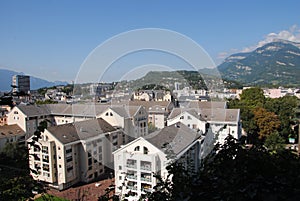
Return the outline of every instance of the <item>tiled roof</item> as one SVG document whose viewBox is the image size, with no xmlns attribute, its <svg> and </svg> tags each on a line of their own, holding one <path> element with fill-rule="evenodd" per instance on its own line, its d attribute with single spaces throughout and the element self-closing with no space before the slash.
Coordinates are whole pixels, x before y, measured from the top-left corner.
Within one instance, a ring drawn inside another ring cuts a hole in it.
<svg viewBox="0 0 300 201">
<path fill-rule="evenodd" d="M 192 108 L 200 109 L 215 108 L 221 108 L 225 109 L 227 107 L 227 103 L 225 102 L 209 101 L 190 101 L 188 105 L 185 107 Z"/>
<path fill-rule="evenodd" d="M 235 122 L 239 121 L 240 116 L 239 118 L 240 110 L 238 109 L 226 109 L 218 108 L 204 109 L 184 108 L 174 108 L 170 115 L 169 115 L 168 119 L 172 119 L 180 115 L 184 112 L 187 112 L 192 115 L 201 120 L 205 121 L 224 122 Z"/>
<path fill-rule="evenodd" d="M 221 122 L 238 122 L 239 120 L 240 110 L 238 109 L 225 109 L 217 108 L 215 109 L 204 109 L 200 110 L 201 117 L 208 121 Z"/>
<path fill-rule="evenodd" d="M 129 106 L 123 105 L 125 106 L 113 106 L 110 108 L 122 117 L 127 118 L 133 117 L 140 108 L 142 106 Z"/>
<path fill-rule="evenodd" d="M 174 154 L 178 154 L 182 151 L 192 143 L 201 137 L 198 133 L 181 123 L 178 123 L 168 126 L 145 137 L 146 140 L 155 146 L 160 149 L 162 149 L 167 145 L 171 150 Z"/>
<path fill-rule="evenodd" d="M 47 105 L 17 105 L 19 106 L 15 106 L 18 107 L 26 116 L 30 117 L 34 116 L 49 115 L 50 113 L 49 109 L 48 109 Z"/>
<path fill-rule="evenodd" d="M 109 107 L 109 105 L 89 104 L 71 104 L 73 105 L 67 104 L 46 104 L 44 105 L 19 105 L 15 107 L 18 107 L 26 116 L 30 117 L 32 116 L 51 115 L 49 114 L 56 115 L 61 115 L 80 116 L 95 117 L 100 114 L 104 111 Z"/>
<path fill-rule="evenodd" d="M 0 126 L 0 139 L 3 138 L 14 136 L 21 135 L 25 135 L 25 132 L 16 124 L 12 124 L 14 125 L 8 125 Z"/>
<path fill-rule="evenodd" d="M 115 106 L 119 105 L 136 106 L 141 106 L 145 107 L 146 110 L 149 111 L 149 108 L 152 107 L 157 106 L 161 106 L 166 108 L 171 104 L 172 104 L 171 102 L 167 101 L 145 101 L 136 100 L 132 101 L 127 101 L 119 102 L 115 102 L 111 105 Z"/>
<path fill-rule="evenodd" d="M 111 126 L 111 125 L 101 118 L 97 119 L 90 120 L 72 123 L 55 126 L 47 128 L 48 131 L 58 139 L 61 143 L 66 144 L 68 143 L 86 139 L 110 132 L 112 132 L 116 130 L 115 128 Z"/>
</svg>

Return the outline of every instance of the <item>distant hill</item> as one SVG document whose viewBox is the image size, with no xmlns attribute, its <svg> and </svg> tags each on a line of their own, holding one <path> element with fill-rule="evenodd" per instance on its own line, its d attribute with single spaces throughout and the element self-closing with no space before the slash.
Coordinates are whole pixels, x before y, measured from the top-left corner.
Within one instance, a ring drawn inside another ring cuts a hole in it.
<svg viewBox="0 0 300 201">
<path fill-rule="evenodd" d="M 267 44 L 254 50 L 254 51 L 247 53 L 242 53 L 234 54 L 225 59 L 225 60 L 222 64 L 218 66 L 218 69 L 221 73 L 223 78 L 231 80 L 235 80 L 242 83 L 246 85 L 281 85 L 300 86 L 300 43 L 296 43 L 288 41 L 282 40 L 277 40 Z"/>
<path fill-rule="evenodd" d="M 17 72 L 5 69 L 0 69 L 0 91 L 9 91 L 11 90 L 12 76 L 15 75 L 23 75 L 25 74 L 21 72 Z M 63 82 L 59 81 L 52 82 L 42 79 L 36 77 L 30 76 L 31 88 L 33 90 L 38 89 L 44 87 L 49 87 L 59 85 L 64 85 L 68 84 L 67 82 Z"/>
<path fill-rule="evenodd" d="M 222 87 L 224 86 L 230 88 L 239 88 L 242 86 L 238 83 L 233 81 L 223 81 L 220 77 L 216 76 L 216 70 L 205 69 L 206 75 L 202 72 L 181 70 L 175 71 L 152 71 L 148 72 L 145 76 L 139 79 L 135 80 L 127 81 L 123 81 L 118 84 L 117 88 L 122 89 L 130 88 L 134 90 L 139 89 L 143 89 L 146 85 L 146 87 L 153 86 L 154 88 L 158 86 L 162 88 L 173 90 L 176 82 L 178 83 L 181 89 L 185 87 L 191 87 L 194 89 L 210 89 L 218 87 Z"/>
</svg>

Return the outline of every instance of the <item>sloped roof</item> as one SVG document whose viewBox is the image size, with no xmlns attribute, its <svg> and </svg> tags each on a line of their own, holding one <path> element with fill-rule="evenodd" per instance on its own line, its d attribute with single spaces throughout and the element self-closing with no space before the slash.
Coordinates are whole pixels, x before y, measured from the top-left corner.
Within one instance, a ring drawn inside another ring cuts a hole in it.
<svg viewBox="0 0 300 201">
<path fill-rule="evenodd" d="M 16 124 L 12 124 L 14 125 L 8 125 L 0 126 L 0 139 L 3 138 L 14 136 L 21 135 L 25 135 L 25 132 Z"/>
<path fill-rule="evenodd" d="M 34 116 L 49 115 L 50 113 L 50 111 L 48 107 L 46 106 L 48 105 L 19 105 L 15 107 L 18 107 L 26 116 L 30 117 Z"/>
<path fill-rule="evenodd" d="M 158 148 L 167 150 L 163 148 L 167 145 L 167 146 L 173 153 L 177 155 L 181 152 L 193 142 L 201 137 L 201 135 L 181 123 L 177 123 L 172 125 L 168 126 L 145 137 L 144 138 L 149 142 Z"/>
<path fill-rule="evenodd" d="M 240 117 L 240 110 L 238 109 L 230 109 L 216 108 L 204 109 L 184 108 L 174 108 L 170 115 L 169 115 L 168 119 L 172 119 L 180 115 L 184 112 L 187 112 L 192 115 L 201 120 L 205 121 L 224 122 L 238 122 Z"/>
<path fill-rule="evenodd" d="M 201 109 L 200 111 L 201 117 L 208 121 L 221 122 L 238 122 L 240 117 L 239 118 L 240 113 L 240 109 L 225 109 L 218 108 L 214 109 Z"/>
<path fill-rule="evenodd" d="M 105 111 L 109 106 L 107 103 L 107 105 L 101 104 L 102 105 L 96 104 L 71 104 L 73 105 L 67 104 L 47 104 L 43 105 L 19 105 L 15 107 L 18 107 L 26 116 L 30 117 L 32 116 L 51 115 L 49 114 L 56 115 L 63 115 L 76 116 L 80 116 L 95 117 Z"/>
<path fill-rule="evenodd" d="M 123 105 L 125 106 L 114 106 L 110 107 L 110 108 L 122 117 L 127 118 L 129 118 L 135 115 L 138 110 L 139 110 L 141 106 L 129 106 Z"/>
<path fill-rule="evenodd" d="M 58 139 L 61 143 L 66 144 L 68 143 L 86 139 L 110 132 L 116 131 L 117 130 L 113 127 L 111 125 L 101 118 L 97 119 L 90 120 L 72 123 L 55 126 L 54 126 L 47 128 L 48 131 Z"/>
<path fill-rule="evenodd" d="M 209 101 L 190 101 L 188 105 L 185 107 L 190 108 L 202 109 L 215 108 L 223 108 L 223 109 L 227 108 L 227 103 L 225 102 Z"/>
<path fill-rule="evenodd" d="M 167 108 L 168 108 L 169 105 L 173 103 L 169 101 L 144 101 L 138 100 L 134 100 L 132 101 L 115 102 L 114 101 L 113 106 L 123 105 L 132 106 L 141 106 L 145 107 L 146 110 L 149 111 L 149 108 L 152 107 L 157 106 L 161 106 Z"/>
<path fill-rule="evenodd" d="M 110 105 L 104 104 L 100 104 L 102 105 L 96 104 L 71 104 L 73 105 L 65 104 L 48 104 L 47 106 L 52 114 L 55 115 L 61 115 L 80 116 L 85 116 L 94 117 L 100 114 L 106 110 L 109 106 Z"/>
</svg>

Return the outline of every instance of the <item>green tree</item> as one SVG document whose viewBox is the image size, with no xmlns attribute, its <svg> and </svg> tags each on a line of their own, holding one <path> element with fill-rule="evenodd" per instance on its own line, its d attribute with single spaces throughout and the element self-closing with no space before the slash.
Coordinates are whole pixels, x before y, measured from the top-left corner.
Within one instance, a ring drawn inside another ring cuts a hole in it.
<svg viewBox="0 0 300 201">
<path fill-rule="evenodd" d="M 284 145 L 285 141 L 284 138 L 280 136 L 278 132 L 277 131 L 272 133 L 266 138 L 264 145 L 271 151 L 275 152 L 275 153 L 283 151 L 285 148 L 285 143 Z"/>
<path fill-rule="evenodd" d="M 250 89 L 245 89 L 240 96 L 240 100 L 242 103 L 244 105 L 251 108 L 259 107 L 263 107 L 264 104 L 266 99 L 264 95 L 264 93 L 262 89 L 258 88 L 248 88 Z"/>
<path fill-rule="evenodd" d="M 169 191 L 161 191 L 159 188 L 148 196 L 149 200 L 183 200 L 181 195 L 185 195 L 184 200 L 200 200 L 209 201 L 213 200 L 246 201 L 261 201 L 300 200 L 300 191 L 298 187 L 300 183 L 299 177 L 300 169 L 300 162 L 298 156 L 286 150 L 272 154 L 262 146 L 252 146 L 251 148 L 245 147 L 238 141 L 229 136 L 226 140 L 224 145 L 215 147 L 214 151 L 204 160 L 203 165 L 198 175 L 192 178 L 188 176 L 180 175 L 185 179 L 173 180 L 171 186 L 168 180 L 158 185 L 163 186 L 169 186 Z M 176 169 L 168 173 L 177 172 L 180 174 L 180 167 L 176 166 L 171 166 Z M 191 187 L 187 190 L 179 187 L 188 183 Z M 174 189 L 176 189 L 176 194 L 172 194 Z"/>
</svg>

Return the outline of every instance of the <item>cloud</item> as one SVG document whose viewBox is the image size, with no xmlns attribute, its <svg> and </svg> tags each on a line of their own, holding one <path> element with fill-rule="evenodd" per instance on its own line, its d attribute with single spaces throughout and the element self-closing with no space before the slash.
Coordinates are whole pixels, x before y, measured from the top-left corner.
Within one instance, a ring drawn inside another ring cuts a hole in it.
<svg viewBox="0 0 300 201">
<path fill-rule="evenodd" d="M 278 33 L 275 33 L 273 32 L 266 35 L 263 40 L 260 41 L 255 45 L 243 48 L 241 52 L 249 52 L 254 50 L 257 48 L 262 46 L 266 44 L 274 41 L 279 39 L 286 40 L 294 42 L 300 42 L 300 29 L 297 25 L 293 25 L 289 30 L 283 30 Z"/>
</svg>

